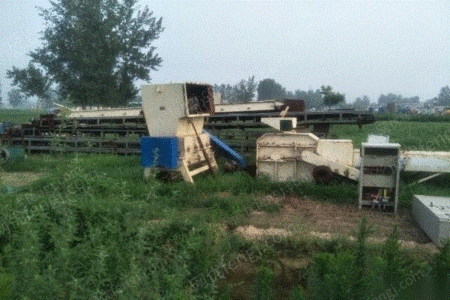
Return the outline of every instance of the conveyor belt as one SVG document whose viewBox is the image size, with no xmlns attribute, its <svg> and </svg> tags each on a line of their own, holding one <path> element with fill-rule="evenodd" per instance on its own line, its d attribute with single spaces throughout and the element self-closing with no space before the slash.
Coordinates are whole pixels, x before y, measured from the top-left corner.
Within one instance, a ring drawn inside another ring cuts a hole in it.
<svg viewBox="0 0 450 300">
<path fill-rule="evenodd" d="M 132 114 L 127 114 L 124 109 L 120 111 L 121 116 L 109 116 L 110 110 L 100 114 L 86 114 L 81 117 L 73 118 L 64 118 L 53 115 L 43 115 L 27 124 L 22 124 L 20 129 L 5 132 L 2 136 L 3 144 L 22 145 L 29 152 L 65 151 L 84 152 L 111 152 L 136 154 L 140 153 L 139 137 L 149 134 L 146 125 L 143 115 L 135 108 Z M 274 130 L 261 122 L 261 118 L 278 116 L 279 112 L 247 112 L 227 114 L 218 114 L 206 118 L 205 128 L 233 149 L 243 155 L 254 156 L 256 145 L 256 139 L 263 134 Z M 288 112 L 286 117 L 296 117 L 298 121 L 298 126 L 314 126 L 313 132 L 325 131 L 332 125 L 344 125 L 354 124 L 360 126 L 375 122 L 374 116 L 369 113 L 344 110 L 342 111 L 312 112 Z"/>
</svg>

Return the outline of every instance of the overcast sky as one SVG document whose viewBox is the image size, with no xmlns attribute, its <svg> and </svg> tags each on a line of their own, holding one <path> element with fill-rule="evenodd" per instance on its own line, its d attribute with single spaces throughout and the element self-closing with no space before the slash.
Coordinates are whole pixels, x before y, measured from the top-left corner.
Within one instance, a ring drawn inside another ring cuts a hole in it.
<svg viewBox="0 0 450 300">
<path fill-rule="evenodd" d="M 274 79 L 291 91 L 317 89 L 322 85 L 330 85 L 337 91 L 345 94 L 348 102 L 352 102 L 357 96 L 367 95 L 375 102 L 380 94 L 395 93 L 408 97 L 419 96 L 422 101 L 435 97 L 443 86 L 450 85 L 450 1 L 385 2 L 381 1 L 330 1 L 326 2 L 308 1 L 149 1 L 141 0 L 139 5 L 148 5 L 156 17 L 162 17 L 165 30 L 155 45 L 164 61 L 158 72 L 151 72 L 152 83 L 182 82 L 186 81 L 234 84 L 253 75 L 258 82 L 266 78 Z M 0 0 L 0 80 L 2 84 L 4 100 L 12 82 L 6 78 L 6 71 L 14 66 L 24 68 L 30 59 L 26 54 L 40 46 L 39 33 L 45 27 L 36 6 L 49 7 L 49 0 Z"/>
</svg>

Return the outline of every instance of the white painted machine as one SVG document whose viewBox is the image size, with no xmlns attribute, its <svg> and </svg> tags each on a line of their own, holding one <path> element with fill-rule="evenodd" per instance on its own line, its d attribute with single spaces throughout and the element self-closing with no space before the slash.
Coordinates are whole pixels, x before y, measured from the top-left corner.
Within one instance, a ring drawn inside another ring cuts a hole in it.
<svg viewBox="0 0 450 300">
<path fill-rule="evenodd" d="M 382 208 L 393 207 L 395 213 L 397 212 L 400 171 L 400 153 L 400 144 L 396 143 L 389 143 L 388 140 L 380 142 L 379 139 L 375 141 L 369 137 L 368 143 L 362 143 L 360 158 L 359 197 L 359 209 L 364 205 L 370 205 L 374 207 Z"/>
<path fill-rule="evenodd" d="M 341 140 L 321 139 L 310 133 L 300 133 L 292 131 L 288 132 L 267 133 L 257 140 L 257 150 L 256 159 L 258 175 L 265 175 L 277 181 L 314 181 L 322 183 L 330 182 L 336 174 L 359 182 L 359 207 L 366 205 L 376 206 L 381 208 L 392 207 L 396 212 L 399 184 L 400 171 L 425 172 L 435 173 L 419 181 L 422 182 L 445 173 L 450 173 L 450 152 L 401 151 L 400 145 L 395 143 L 389 143 L 388 138 L 370 137 L 367 143 L 363 143 L 361 150 L 353 148 L 352 140 Z"/>
<path fill-rule="evenodd" d="M 209 170 L 214 172 L 218 167 L 214 157 L 209 135 L 203 133 L 204 118 L 210 115 L 214 108 L 214 99 L 213 90 L 210 85 L 189 83 L 147 85 L 142 87 L 142 108 L 149 133 L 149 137 L 142 138 L 142 163 L 148 175 L 151 167 L 162 167 L 169 170 L 176 170 L 180 171 L 185 181 L 193 183 L 193 176 L 202 172 Z"/>
<path fill-rule="evenodd" d="M 354 180 L 358 180 L 360 171 L 353 166 L 356 160 L 352 142 L 351 140 L 334 140 L 320 139 L 312 133 L 280 132 L 278 133 L 268 133 L 264 135 L 257 140 L 257 152 L 256 157 L 258 175 L 266 175 L 277 181 L 293 181 L 297 180 L 304 181 L 318 181 L 325 182 L 329 177 L 335 173 Z"/>
</svg>

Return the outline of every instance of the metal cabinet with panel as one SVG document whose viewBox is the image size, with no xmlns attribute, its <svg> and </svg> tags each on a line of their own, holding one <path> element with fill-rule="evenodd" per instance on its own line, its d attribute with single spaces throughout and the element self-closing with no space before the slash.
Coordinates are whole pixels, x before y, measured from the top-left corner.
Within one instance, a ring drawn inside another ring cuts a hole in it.
<svg viewBox="0 0 450 300">
<path fill-rule="evenodd" d="M 368 205 L 382 209 L 393 208 L 394 212 L 397 212 L 398 197 L 400 166 L 400 144 L 396 143 L 362 143 L 361 152 L 360 178 L 359 181 L 359 205 L 360 209 L 364 205 Z"/>
</svg>

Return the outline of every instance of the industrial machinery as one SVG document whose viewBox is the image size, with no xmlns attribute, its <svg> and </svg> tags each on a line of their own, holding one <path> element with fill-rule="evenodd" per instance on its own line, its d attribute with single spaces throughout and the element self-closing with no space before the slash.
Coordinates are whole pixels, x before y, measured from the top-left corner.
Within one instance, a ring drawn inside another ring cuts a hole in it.
<svg viewBox="0 0 450 300">
<path fill-rule="evenodd" d="M 209 135 L 203 132 L 204 120 L 214 109 L 213 103 L 214 99 L 213 90 L 211 86 L 203 84 L 181 83 L 177 84 L 147 85 L 142 87 L 143 110 L 149 133 L 149 137 L 142 137 L 142 162 L 147 175 L 152 167 L 162 167 L 169 170 L 176 170 L 180 171 L 185 181 L 193 183 L 192 176 L 208 170 L 212 172 L 216 171 L 217 167 Z"/>
<path fill-rule="evenodd" d="M 341 140 L 321 139 L 311 133 L 299 133 L 292 131 L 290 132 L 267 133 L 257 140 L 257 153 L 256 157 L 257 171 L 259 175 L 266 175 L 276 181 L 310 181 L 325 182 L 330 181 L 332 176 L 336 174 L 355 180 L 359 179 L 359 170 L 354 167 L 355 156 L 352 141 L 350 140 Z"/>
<path fill-rule="evenodd" d="M 369 137 L 369 141 L 362 144 L 360 156 L 361 158 L 359 184 L 359 205 L 360 209 L 364 205 L 371 205 L 371 206 L 385 209 L 389 206 L 393 206 L 395 214 L 397 212 L 399 183 L 400 175 L 400 144 L 396 143 L 389 143 L 387 139 Z"/>
<path fill-rule="evenodd" d="M 363 143 L 361 150 L 353 148 L 352 140 L 343 140 L 321 139 L 310 133 L 300 133 L 292 131 L 290 132 L 267 133 L 257 140 L 257 153 L 256 157 L 257 169 L 257 174 L 268 176 L 276 181 L 314 181 L 320 183 L 329 183 L 336 175 L 359 182 L 359 207 L 366 205 L 385 209 L 392 208 L 396 213 L 399 185 L 400 171 L 421 172 L 435 173 L 419 181 L 422 182 L 445 173 L 450 173 L 450 152 L 401 151 L 400 145 L 396 143 L 390 143 L 388 138 L 371 136 L 367 143 Z"/>
<path fill-rule="evenodd" d="M 135 154 L 141 154 L 140 137 L 148 134 L 153 125 L 148 122 L 141 106 L 135 107 L 118 108 L 98 107 L 70 108 L 59 105 L 56 110 L 48 114 L 43 114 L 27 123 L 14 128 L 7 128 L 1 136 L 2 144 L 10 146 L 17 145 L 23 146 L 27 153 L 40 152 L 81 152 Z M 284 118 L 295 119 L 298 129 L 313 126 L 315 134 L 323 133 L 332 125 L 345 125 L 354 124 L 360 126 L 375 122 L 374 116 L 368 112 L 348 111 L 336 111 L 314 112 L 305 111 L 303 100 L 282 100 L 257 103 L 219 105 L 214 108 L 213 100 L 209 103 L 208 114 L 204 116 L 205 120 L 204 128 L 251 161 L 255 159 L 256 145 L 256 139 L 265 133 L 277 130 L 267 125 L 266 120 L 284 114 Z M 287 126 L 280 130 L 290 130 Z"/>
<path fill-rule="evenodd" d="M 271 132 L 275 132 L 278 130 L 273 128 L 264 121 L 270 118 L 279 117 L 284 112 L 283 117 L 296 119 L 295 126 L 298 131 L 308 131 L 311 126 L 312 131 L 316 136 L 327 137 L 330 126 L 341 125 L 354 125 L 361 126 L 376 122 L 372 113 L 350 110 L 326 111 L 308 111 L 302 110 L 302 105 L 303 101 L 295 100 L 283 100 L 284 106 L 278 106 L 269 111 L 251 111 L 251 109 L 260 109 L 247 104 L 246 110 L 238 112 L 233 112 L 229 107 L 227 112 L 218 112 L 216 109 L 215 115 L 207 117 L 205 127 L 209 131 L 219 137 L 222 141 L 226 142 L 229 146 L 243 155 L 250 161 L 254 161 L 256 154 L 256 140 L 266 133 Z M 299 101 L 299 105 L 294 103 Z"/>
</svg>

